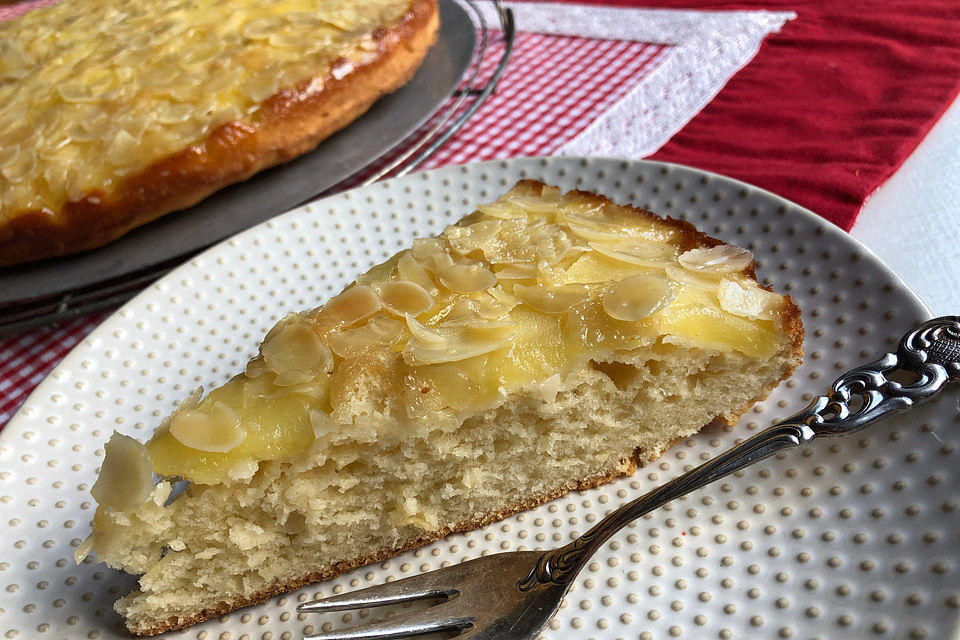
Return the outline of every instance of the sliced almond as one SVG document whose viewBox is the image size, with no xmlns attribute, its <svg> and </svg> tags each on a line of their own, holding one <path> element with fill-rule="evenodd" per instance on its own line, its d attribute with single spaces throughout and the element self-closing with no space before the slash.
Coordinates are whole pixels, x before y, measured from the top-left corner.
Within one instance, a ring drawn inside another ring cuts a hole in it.
<svg viewBox="0 0 960 640">
<path fill-rule="evenodd" d="M 449 255 L 445 253 L 437 253 L 419 260 L 422 267 L 431 273 L 437 276 L 454 264 L 453 258 Z"/>
<path fill-rule="evenodd" d="M 426 343 L 416 339 L 410 340 L 403 351 L 404 359 L 411 365 L 435 364 L 459 361 L 505 348 L 509 346 L 513 337 L 510 326 L 504 329 L 492 331 L 464 329 L 450 330 L 445 337 L 445 341 L 441 345 Z"/>
<path fill-rule="evenodd" d="M 478 316 L 471 318 L 464 317 L 453 320 L 446 320 L 438 324 L 436 328 L 445 334 L 449 331 L 468 330 L 474 330 L 483 332 L 497 330 L 516 329 L 516 323 L 508 318 L 488 319 Z M 447 340 L 448 344 L 457 340 Z"/>
<path fill-rule="evenodd" d="M 695 248 L 687 251 L 679 256 L 678 261 L 683 267 L 694 271 L 718 273 L 728 273 L 741 272 L 752 264 L 753 256 L 751 252 L 736 246 L 725 244 L 721 244 L 710 248 Z"/>
<path fill-rule="evenodd" d="M 15 145 L 0 148 L 0 168 L 2 168 L 11 165 L 16 162 L 20 151 L 19 147 Z"/>
<path fill-rule="evenodd" d="M 105 155 L 106 160 L 115 165 L 123 165 L 129 163 L 132 159 L 137 146 L 140 140 L 127 131 L 122 129 L 116 133 L 110 146 Z"/>
<path fill-rule="evenodd" d="M 398 319 L 382 316 L 377 316 L 369 321 L 368 326 L 379 335 L 385 344 L 392 344 L 401 339 L 404 333 L 404 322 Z"/>
<path fill-rule="evenodd" d="M 444 238 L 436 237 L 430 237 L 428 238 L 418 238 L 414 240 L 411 246 L 410 253 L 419 261 L 441 254 L 447 255 L 449 244 Z"/>
<path fill-rule="evenodd" d="M 423 344 L 435 347 L 440 347 L 446 344 L 446 338 L 442 335 L 434 327 L 429 327 L 409 316 L 405 319 L 408 328 L 412 334 L 413 338 Z"/>
<path fill-rule="evenodd" d="M 496 201 L 491 203 L 483 204 L 477 206 L 477 210 L 484 215 L 492 218 L 504 220 L 521 218 L 519 219 L 523 219 L 527 217 L 527 212 L 520 207 L 512 203 L 505 201 Z"/>
<path fill-rule="evenodd" d="M 720 283 L 718 290 L 718 296 L 721 308 L 726 311 L 735 315 L 752 319 L 758 319 L 769 320 L 774 318 L 775 314 L 781 303 L 779 295 L 767 291 L 752 283 L 746 285 L 731 279 L 723 279 Z"/>
<path fill-rule="evenodd" d="M 94 546 L 95 537 L 94 533 L 90 533 L 79 545 L 74 552 L 74 560 L 77 565 L 81 564 L 92 551 Z"/>
<path fill-rule="evenodd" d="M 438 237 L 414 239 L 410 252 L 423 269 L 430 273 L 437 275 L 455 262 L 449 254 L 449 244 L 444 238 Z"/>
<path fill-rule="evenodd" d="M 381 300 L 384 308 L 398 315 L 418 315 L 430 309 L 433 305 L 434 299 L 426 289 L 417 283 L 406 280 L 400 280 L 387 283 L 381 286 L 379 290 Z"/>
<path fill-rule="evenodd" d="M 263 392 L 256 394 L 259 397 L 269 399 L 277 399 L 289 395 L 295 394 L 307 396 L 323 402 L 328 396 L 329 384 L 330 376 L 322 376 L 300 384 L 290 384 L 269 392 Z"/>
<path fill-rule="evenodd" d="M 622 227 L 612 225 L 594 224 L 584 224 L 570 223 L 567 227 L 571 233 L 585 240 L 591 241 L 616 242 L 623 239 L 625 235 Z"/>
<path fill-rule="evenodd" d="M 201 384 L 183 400 L 180 402 L 174 414 L 181 410 L 193 409 L 199 404 L 204 392 L 204 388 Z M 171 417 L 168 416 L 161 421 L 150 440 L 152 442 L 157 440 L 165 435 L 169 428 Z"/>
<path fill-rule="evenodd" d="M 64 101 L 72 103 L 77 102 L 97 102 L 99 98 L 91 93 L 89 89 L 78 83 L 58 85 L 56 88 L 61 97 Z"/>
<path fill-rule="evenodd" d="M 311 376 L 322 371 L 327 371 L 333 366 L 333 358 L 330 350 L 317 333 L 308 323 L 300 321 L 285 322 L 276 332 L 271 333 L 261 347 L 264 364 L 275 373 L 295 372 Z"/>
<path fill-rule="evenodd" d="M 482 318 L 489 320 L 501 318 L 505 316 L 515 307 L 520 303 L 519 299 L 503 290 L 501 287 L 492 287 L 481 297 L 478 311 L 478 315 Z"/>
<path fill-rule="evenodd" d="M 493 287 L 487 290 L 487 294 L 495 299 L 502 304 L 505 305 L 511 309 L 519 303 L 519 301 L 516 297 L 509 293 L 501 287 Z"/>
<path fill-rule="evenodd" d="M 544 185 L 541 190 L 540 196 L 542 201 L 553 204 L 559 204 L 562 198 L 562 191 L 558 186 Z"/>
<path fill-rule="evenodd" d="M 424 270 L 436 275 L 454 263 L 448 252 L 449 244 L 444 238 L 435 237 L 415 239 L 413 242 L 410 253 Z"/>
<path fill-rule="evenodd" d="M 536 264 L 532 262 L 520 262 L 522 263 L 499 264 L 495 265 L 495 274 L 498 280 L 521 280 L 539 277 L 539 270 Z"/>
<path fill-rule="evenodd" d="M 662 277 L 646 274 L 642 274 L 624 279 L 614 284 L 604 296 L 602 301 L 604 310 L 612 318 L 623 321 L 638 321 L 648 317 L 669 302 L 672 297 L 672 288 L 669 281 Z"/>
<path fill-rule="evenodd" d="M 604 208 L 602 204 L 592 204 L 588 206 L 581 206 L 577 208 L 566 208 L 560 212 L 557 222 L 568 226 L 573 225 L 588 227 L 593 228 L 595 225 L 603 231 L 622 228 L 622 225 L 615 225 L 604 218 L 603 213 Z"/>
<path fill-rule="evenodd" d="M 255 18 L 247 22 L 243 27 L 241 31 L 245 37 L 253 39 L 266 39 L 279 30 L 282 16 L 269 16 L 265 17 Z"/>
<path fill-rule="evenodd" d="M 209 413 L 198 409 L 179 411 L 171 417 L 169 429 L 170 434 L 185 446 L 200 451 L 215 453 L 226 453 L 240 445 L 246 437 L 246 428 L 241 424 L 240 415 L 224 402 L 215 402 Z"/>
<path fill-rule="evenodd" d="M 401 279 L 416 283 L 433 296 L 437 293 L 437 287 L 430 275 L 419 263 L 410 252 L 404 252 L 397 262 L 397 273 Z"/>
<path fill-rule="evenodd" d="M 245 367 L 245 374 L 247 378 L 255 378 L 266 373 L 270 370 L 261 355 L 250 360 Z"/>
<path fill-rule="evenodd" d="M 453 250 L 462 255 L 466 255 L 475 251 L 480 251 L 486 253 L 485 250 L 500 242 L 498 237 L 503 223 L 498 220 L 483 220 L 472 224 L 463 226 L 455 225 L 449 227 L 444 231 L 444 235 Z"/>
<path fill-rule="evenodd" d="M 655 242 L 669 242 L 677 236 L 677 231 L 656 221 L 630 214 L 618 213 L 615 209 L 605 208 L 601 205 L 595 205 L 587 209 L 576 211 L 563 211 L 561 219 L 572 233 L 586 240 L 610 243 L 622 242 L 626 239 L 643 239 Z"/>
<path fill-rule="evenodd" d="M 514 295 L 523 303 L 544 314 L 565 314 L 569 309 L 586 300 L 588 296 L 588 288 L 578 284 L 572 284 L 555 287 L 547 287 L 539 285 L 526 285 L 516 284 L 513 289 Z"/>
<path fill-rule="evenodd" d="M 536 243 L 544 239 L 550 238 L 559 233 L 566 235 L 560 225 L 549 221 L 545 218 L 528 221 L 525 227 L 531 243 Z"/>
<path fill-rule="evenodd" d="M 468 293 L 485 290 L 497 284 L 497 278 L 491 271 L 481 264 L 453 264 L 444 270 L 440 275 L 440 282 L 449 290 L 456 293 Z"/>
<path fill-rule="evenodd" d="M 278 373 L 275 377 L 272 382 L 274 386 L 284 388 L 298 386 L 307 383 L 317 377 L 317 372 L 308 372 L 302 371 L 288 370 Z"/>
<path fill-rule="evenodd" d="M 633 239 L 609 243 L 594 241 L 589 242 L 589 246 L 600 254 L 623 263 L 650 268 L 664 268 L 670 264 L 675 264 L 677 251 L 672 245 L 644 240 Z"/>
<path fill-rule="evenodd" d="M 328 301 L 324 308 L 331 319 L 342 324 L 351 325 L 372 315 L 381 309 L 381 299 L 371 287 L 364 285 L 356 285 L 346 290 Z"/>
<path fill-rule="evenodd" d="M 548 234 L 536 241 L 536 250 L 538 258 L 549 265 L 555 265 L 565 260 L 570 257 L 582 253 L 584 249 L 573 241 L 567 233 L 554 225 L 548 225 L 551 227 L 557 227 Z"/>
<path fill-rule="evenodd" d="M 498 221 L 499 227 L 499 233 L 480 246 L 483 256 L 488 262 L 495 263 L 530 262 L 536 260 L 536 245 L 530 241 L 530 229 L 528 220 L 515 219 L 511 220 Z"/>
<path fill-rule="evenodd" d="M 720 279 L 722 274 L 704 271 L 694 271 L 675 265 L 668 265 L 665 269 L 666 274 L 670 280 L 692 286 L 711 291 L 716 291 L 719 285 Z"/>
<path fill-rule="evenodd" d="M 165 125 L 182 123 L 188 120 L 193 114 L 196 108 L 192 105 L 188 103 L 177 103 L 165 105 L 157 114 L 157 122 Z"/>
<path fill-rule="evenodd" d="M 466 324 L 474 324 L 481 320 L 479 313 L 481 303 L 477 300 L 470 298 L 455 295 L 453 303 L 442 318 L 442 323 L 450 326 Z"/>
<path fill-rule="evenodd" d="M 37 165 L 37 157 L 35 152 L 30 147 L 21 146 L 16 161 L 9 163 L 0 169 L 0 173 L 5 179 L 11 183 L 16 184 L 20 183 L 28 179 L 35 169 Z"/>
<path fill-rule="evenodd" d="M 195 408 L 203 397 L 204 392 L 204 388 L 201 384 L 191 392 L 178 406 L 177 410 Z"/>
<path fill-rule="evenodd" d="M 132 511 L 147 501 L 153 488 L 153 471 L 148 450 L 143 444 L 132 438 L 115 431 L 104 447 L 105 457 L 97 480 L 91 489 L 91 494 L 99 505 L 121 512 Z"/>
<path fill-rule="evenodd" d="M 352 329 L 331 333 L 328 337 L 332 351 L 341 357 L 347 358 L 361 351 L 371 348 L 382 348 L 391 346 L 401 339 L 403 332 L 403 323 L 398 320 L 382 316 L 377 316 L 364 325 Z"/>
<path fill-rule="evenodd" d="M 0 40 L 0 79 L 18 79 L 26 75 L 27 71 L 36 64 L 34 58 L 29 54 L 25 52 L 19 41 L 13 38 L 4 38 Z"/>
<path fill-rule="evenodd" d="M 540 214 L 554 214 L 560 203 L 559 190 L 553 190 L 545 189 L 540 196 L 521 195 L 515 192 L 511 192 L 506 195 L 500 200 L 527 213 Z"/>
</svg>

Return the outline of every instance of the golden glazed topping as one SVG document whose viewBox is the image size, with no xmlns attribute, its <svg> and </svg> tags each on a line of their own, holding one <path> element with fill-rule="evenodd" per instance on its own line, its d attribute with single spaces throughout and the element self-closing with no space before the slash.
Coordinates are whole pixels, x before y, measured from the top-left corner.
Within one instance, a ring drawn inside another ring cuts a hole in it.
<svg viewBox="0 0 960 640">
<path fill-rule="evenodd" d="M 373 30 L 400 18 L 409 7 L 408 0 L 158 0 L 152 3 L 129 0 L 84 0 L 81 11 L 70 1 L 38 9 L 0 26 L 0 221 L 24 210 L 46 208 L 52 211 L 94 189 L 111 190 L 116 181 L 196 142 L 227 121 L 256 122 L 261 103 L 282 89 L 330 73 L 342 75 L 374 53 Z M 320 79 L 309 90 L 321 90 Z M 332 65 L 342 55 L 347 63 Z"/>
<path fill-rule="evenodd" d="M 777 350 L 782 298 L 761 289 L 748 273 L 753 261 L 748 251 L 725 245 L 681 250 L 693 241 L 674 225 L 579 194 L 521 184 L 495 203 L 486 205 L 437 237 L 424 239 L 363 275 L 352 285 L 318 309 L 286 317 L 270 332 L 245 372 L 200 400 L 199 394 L 187 400 L 147 446 L 155 469 L 160 475 L 184 477 L 199 483 L 215 483 L 252 473 L 260 461 L 296 456 L 299 452 L 368 439 L 416 436 L 422 424 L 443 424 L 443 417 L 495 405 L 514 390 L 540 384 L 614 350 L 628 350 L 662 341 L 765 358 Z M 389 415 L 390 434 L 369 428 L 365 414 Z"/>
</svg>

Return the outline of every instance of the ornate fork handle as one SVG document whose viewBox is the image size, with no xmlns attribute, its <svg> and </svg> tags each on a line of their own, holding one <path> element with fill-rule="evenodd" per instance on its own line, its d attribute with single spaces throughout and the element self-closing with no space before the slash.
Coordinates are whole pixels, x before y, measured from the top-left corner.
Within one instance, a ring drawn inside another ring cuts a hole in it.
<svg viewBox="0 0 960 640">
<path fill-rule="evenodd" d="M 614 534 L 629 523 L 669 502 L 783 450 L 806 444 L 818 437 L 831 437 L 854 433 L 883 418 L 901 413 L 936 396 L 952 380 L 960 380 L 960 316 L 946 316 L 927 321 L 904 335 L 895 354 L 889 352 L 875 361 L 848 371 L 836 379 L 827 393 L 814 399 L 807 408 L 751 437 L 722 454 L 621 507 L 603 519 L 582 536 L 565 546 L 543 554 L 530 574 L 517 584 L 522 591 L 540 584 L 569 584 L 592 555 Z M 890 376 L 896 372 L 910 381 L 902 383 L 892 380 Z"/>
</svg>

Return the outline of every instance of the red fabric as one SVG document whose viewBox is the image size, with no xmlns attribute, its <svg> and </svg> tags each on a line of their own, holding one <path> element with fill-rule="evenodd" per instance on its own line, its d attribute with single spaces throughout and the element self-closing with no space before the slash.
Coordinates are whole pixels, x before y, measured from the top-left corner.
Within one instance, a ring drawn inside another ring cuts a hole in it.
<svg viewBox="0 0 960 640">
<path fill-rule="evenodd" d="M 717 96 L 652 158 L 680 163 L 742 179 L 804 205 L 849 231 L 864 201 L 903 163 L 960 91 L 960 1 L 956 0 L 649 0 L 577 0 L 597 4 L 707 10 L 757 9 L 794 11 L 799 15 L 778 33 L 768 36 L 756 57 L 730 80 Z"/>
</svg>

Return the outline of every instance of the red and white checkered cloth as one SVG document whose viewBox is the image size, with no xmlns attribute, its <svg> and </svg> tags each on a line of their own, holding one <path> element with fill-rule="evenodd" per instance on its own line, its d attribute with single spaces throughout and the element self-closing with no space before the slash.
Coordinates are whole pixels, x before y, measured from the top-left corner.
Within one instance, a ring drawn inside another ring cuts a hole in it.
<svg viewBox="0 0 960 640">
<path fill-rule="evenodd" d="M 13 336 L 0 339 L 0 428 L 6 424 L 19 406 L 29 394 L 43 379 L 71 350 L 78 343 L 110 314 L 99 312 L 70 320 L 57 327 L 29 330 Z"/>
<path fill-rule="evenodd" d="M 658 66 L 669 46 L 636 42 L 517 33 L 509 68 L 494 93 L 465 127 L 426 162 L 425 168 L 501 158 L 548 155 L 581 132 L 596 118 Z M 502 44 L 498 43 L 485 59 L 487 69 L 481 69 L 482 81 L 491 73 L 502 52 Z"/>
<path fill-rule="evenodd" d="M 514 52 L 508 70 L 501 79 L 498 89 L 458 134 L 448 141 L 427 163 L 426 168 L 497 158 L 548 154 L 573 137 L 659 65 L 670 45 L 521 33 L 516 35 Z M 57 328 L 38 328 L 0 339 L 0 429 L 6 423 L 30 392 L 73 347 L 107 317 L 107 313 L 97 313 L 70 320 Z M 495 42 L 479 75 L 481 81 L 490 76 L 502 50 L 502 44 Z M 9 8 L 0 8 L 0 19 L 11 17 Z M 47 5 L 50 0 L 38 0 Z"/>
</svg>

